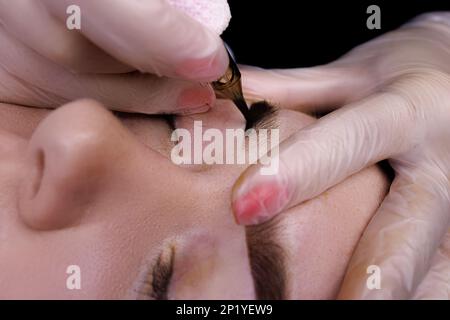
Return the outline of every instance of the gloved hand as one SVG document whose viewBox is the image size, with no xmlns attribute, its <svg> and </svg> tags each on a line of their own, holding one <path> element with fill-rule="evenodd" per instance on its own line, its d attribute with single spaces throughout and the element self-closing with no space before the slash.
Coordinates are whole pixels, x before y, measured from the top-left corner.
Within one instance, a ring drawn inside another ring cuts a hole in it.
<svg viewBox="0 0 450 320">
<path fill-rule="evenodd" d="M 149 1 L 99 0 L 22 0 L 14 1 L 0 0 L 0 101 L 32 106 L 55 107 L 76 98 L 87 97 L 99 100 L 109 107 L 118 110 L 148 113 L 189 113 L 206 110 L 214 102 L 215 96 L 211 87 L 205 83 L 218 79 L 225 71 L 228 65 L 228 56 L 219 35 L 228 25 L 230 13 L 226 0 L 153 0 Z M 74 12 L 68 7 L 75 4 L 80 8 L 80 30 L 69 30 L 65 22 Z M 155 108 L 162 105 L 166 107 L 162 110 Z M 153 74 L 145 75 L 135 70 Z"/>
<path fill-rule="evenodd" d="M 235 217 L 240 224 L 256 224 L 267 220 L 282 211 L 314 197 L 353 174 L 383 159 L 388 159 L 396 174 L 389 193 L 363 235 L 350 263 L 339 298 L 398 298 L 426 297 L 427 283 L 433 283 L 434 292 L 442 292 L 448 299 L 450 282 L 448 242 L 442 246 L 436 257 L 432 260 L 445 235 L 449 231 L 450 217 L 450 13 L 430 13 L 419 17 L 395 31 L 386 34 L 355 49 L 337 61 L 325 66 L 309 69 L 279 70 L 265 71 L 251 67 L 243 72 L 244 90 L 250 100 L 263 97 L 278 105 L 303 111 L 321 112 L 336 109 L 313 124 L 299 131 L 281 144 L 279 170 L 276 175 L 260 175 L 260 164 L 249 167 L 234 185 L 232 200 Z M 381 289 L 370 290 L 367 285 L 371 264 L 379 267 Z M 260 189 L 273 191 L 257 195 Z"/>
</svg>

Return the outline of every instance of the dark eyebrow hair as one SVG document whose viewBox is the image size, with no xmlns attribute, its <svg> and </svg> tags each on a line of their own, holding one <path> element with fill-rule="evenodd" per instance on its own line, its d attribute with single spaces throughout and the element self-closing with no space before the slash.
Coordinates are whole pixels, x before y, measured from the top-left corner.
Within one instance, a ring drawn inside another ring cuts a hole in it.
<svg viewBox="0 0 450 320">
<path fill-rule="evenodd" d="M 246 227 L 246 238 L 251 271 L 254 283 L 254 287 L 257 299 L 262 300 L 282 300 L 286 298 L 287 292 L 286 280 L 287 280 L 286 254 L 277 237 L 279 224 L 279 219 L 275 218 L 259 225 L 251 226 Z"/>
<path fill-rule="evenodd" d="M 246 126 L 247 128 L 262 129 L 272 129 L 278 127 L 277 118 L 278 108 L 274 106 L 268 102 L 264 100 L 265 101 L 259 101 L 252 104 L 249 109 L 249 120 Z"/>
</svg>

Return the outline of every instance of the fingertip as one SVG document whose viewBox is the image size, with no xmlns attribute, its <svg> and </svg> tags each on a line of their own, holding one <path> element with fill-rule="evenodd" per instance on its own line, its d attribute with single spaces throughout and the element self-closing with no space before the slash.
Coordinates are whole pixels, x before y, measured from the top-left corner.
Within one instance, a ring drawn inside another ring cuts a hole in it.
<svg viewBox="0 0 450 320">
<path fill-rule="evenodd" d="M 231 195 L 231 207 L 234 219 L 236 224 L 245 226 L 251 224 L 247 219 L 245 219 L 247 215 L 246 211 L 250 208 L 243 203 L 243 202 L 239 200 L 245 192 L 245 186 L 246 174 L 246 170 L 245 172 L 241 174 L 234 184 L 232 188 Z"/>
<path fill-rule="evenodd" d="M 181 28 L 194 31 L 191 36 L 192 41 L 188 41 L 191 53 L 197 52 L 197 55 L 190 55 L 189 59 L 183 61 L 176 67 L 175 71 L 178 76 L 185 80 L 204 81 L 213 81 L 219 79 L 225 72 L 229 64 L 228 55 L 222 40 L 219 36 L 227 27 L 231 18 L 231 14 L 229 6 L 226 0 L 189 1 L 185 0 L 168 0 L 167 3 L 177 11 L 184 13 L 178 21 Z"/>
<path fill-rule="evenodd" d="M 176 67 L 175 74 L 179 77 L 186 80 L 204 82 L 211 82 L 218 79 L 225 74 L 229 64 L 229 57 L 223 44 L 219 43 L 217 50 L 212 54 L 203 58 L 190 58 L 183 61 Z"/>
<path fill-rule="evenodd" d="M 232 208 L 235 221 L 238 225 L 247 226 L 255 225 L 263 223 L 270 219 L 272 216 L 270 213 L 266 212 L 262 202 L 260 201 L 256 195 L 248 196 L 249 197 L 239 199 L 232 204 Z"/>
<path fill-rule="evenodd" d="M 211 86 L 207 85 L 198 84 L 185 89 L 180 93 L 176 102 L 176 108 L 175 113 L 179 115 L 188 115 L 201 113 L 206 112 L 214 105 L 216 99 L 215 94 Z"/>
<path fill-rule="evenodd" d="M 271 179 L 254 182 L 255 177 L 245 177 L 241 176 L 233 187 L 232 194 L 232 208 L 235 220 L 240 225 L 253 225 L 262 223 L 269 220 L 282 211 L 288 203 L 289 197 L 289 193 L 286 187 L 278 182 L 277 179 Z"/>
</svg>

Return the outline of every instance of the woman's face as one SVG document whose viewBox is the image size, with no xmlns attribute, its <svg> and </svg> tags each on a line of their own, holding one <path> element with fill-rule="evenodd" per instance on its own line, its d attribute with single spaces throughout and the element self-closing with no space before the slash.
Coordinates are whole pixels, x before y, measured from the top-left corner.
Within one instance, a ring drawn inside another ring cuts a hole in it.
<svg viewBox="0 0 450 320">
<path fill-rule="evenodd" d="M 92 101 L 78 101 L 54 111 L 0 105 L 0 298 L 166 298 L 205 299 L 300 298 L 332 298 L 336 293 L 353 249 L 362 231 L 387 191 L 387 180 L 376 166 L 357 174 L 318 197 L 292 209 L 262 227 L 246 228 L 235 225 L 230 206 L 230 193 L 232 185 L 247 165 L 207 165 L 176 166 L 170 159 L 172 130 L 166 120 L 157 117 L 123 116 L 120 121 L 111 113 Z M 212 110 L 206 114 L 175 118 L 175 127 L 192 129 L 194 120 L 203 120 L 203 128 L 244 128 L 245 124 L 238 110 L 228 101 L 219 100 Z M 277 115 L 281 140 L 315 120 L 298 112 L 282 110 Z M 80 266 L 81 289 L 67 289 L 68 266 Z"/>
</svg>

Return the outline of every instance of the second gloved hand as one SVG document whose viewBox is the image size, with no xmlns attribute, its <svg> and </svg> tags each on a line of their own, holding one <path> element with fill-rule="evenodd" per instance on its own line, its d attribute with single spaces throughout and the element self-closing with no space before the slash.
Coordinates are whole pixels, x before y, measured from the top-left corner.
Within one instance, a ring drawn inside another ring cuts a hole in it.
<svg viewBox="0 0 450 320">
<path fill-rule="evenodd" d="M 249 167 L 234 186 L 232 202 L 236 220 L 244 225 L 261 223 L 283 211 L 318 195 L 347 177 L 383 159 L 388 159 L 396 174 L 389 193 L 366 230 L 353 256 L 340 294 L 340 298 L 409 298 L 420 295 L 416 290 L 431 269 L 434 273 L 434 292 L 449 292 L 450 278 L 449 257 L 437 259 L 442 267 L 433 266 L 433 257 L 449 229 L 450 211 L 450 13 L 432 13 L 421 17 L 397 30 L 356 48 L 339 60 L 323 67 L 308 69 L 264 71 L 250 68 L 243 74 L 244 86 L 249 98 L 267 97 L 275 104 L 304 111 L 324 111 L 343 106 L 323 117 L 314 124 L 299 131 L 281 144 L 279 156 L 280 161 L 279 172 L 274 176 L 260 174 L 260 165 Z M 371 291 L 366 284 L 369 266 L 378 266 L 381 273 L 381 289 Z M 261 194 L 256 191 L 264 187 L 274 192 Z"/>
</svg>

